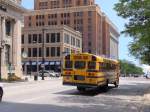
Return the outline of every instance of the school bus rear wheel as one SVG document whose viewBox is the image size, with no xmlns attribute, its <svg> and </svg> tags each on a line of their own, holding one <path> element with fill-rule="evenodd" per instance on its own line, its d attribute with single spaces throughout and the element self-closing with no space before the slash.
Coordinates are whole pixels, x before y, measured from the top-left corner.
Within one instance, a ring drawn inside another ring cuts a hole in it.
<svg viewBox="0 0 150 112">
<path fill-rule="evenodd" d="M 119 82 L 117 81 L 115 82 L 114 83 L 115 87 L 118 88 L 119 84 Z"/>
<path fill-rule="evenodd" d="M 77 86 L 77 90 L 80 91 L 85 91 L 87 89 L 85 87 Z"/>
</svg>

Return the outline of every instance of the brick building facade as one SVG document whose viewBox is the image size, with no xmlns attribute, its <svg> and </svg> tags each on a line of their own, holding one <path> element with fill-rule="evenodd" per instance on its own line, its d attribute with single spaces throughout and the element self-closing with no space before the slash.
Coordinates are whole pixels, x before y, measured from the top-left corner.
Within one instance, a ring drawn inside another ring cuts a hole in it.
<svg viewBox="0 0 150 112">
<path fill-rule="evenodd" d="M 25 26 L 26 28 L 31 27 L 53 26 L 58 25 L 66 25 L 73 28 L 74 29 L 81 32 L 83 36 L 83 52 L 87 52 L 92 53 L 98 55 L 104 55 L 108 57 L 112 56 L 110 48 L 111 30 L 112 32 L 117 39 L 118 40 L 119 34 L 115 26 L 101 10 L 99 6 L 95 4 L 95 0 L 43 0 L 35 0 L 34 6 L 34 10 L 31 11 L 25 14 Z M 117 41 L 116 45 L 118 46 L 118 41 Z"/>
</svg>

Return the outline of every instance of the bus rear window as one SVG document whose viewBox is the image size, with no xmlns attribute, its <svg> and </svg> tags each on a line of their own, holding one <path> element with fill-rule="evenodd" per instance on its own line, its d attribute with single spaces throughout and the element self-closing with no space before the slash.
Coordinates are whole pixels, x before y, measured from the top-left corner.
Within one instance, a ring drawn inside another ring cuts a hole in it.
<svg viewBox="0 0 150 112">
<path fill-rule="evenodd" d="M 65 68 L 68 69 L 72 69 L 73 65 L 73 62 L 71 61 L 65 61 Z"/>
<path fill-rule="evenodd" d="M 75 64 L 75 69 L 85 69 L 86 65 L 86 62 L 84 61 L 76 61 Z"/>
<path fill-rule="evenodd" d="M 88 69 L 91 70 L 92 69 L 96 69 L 96 62 L 88 62 Z"/>
</svg>

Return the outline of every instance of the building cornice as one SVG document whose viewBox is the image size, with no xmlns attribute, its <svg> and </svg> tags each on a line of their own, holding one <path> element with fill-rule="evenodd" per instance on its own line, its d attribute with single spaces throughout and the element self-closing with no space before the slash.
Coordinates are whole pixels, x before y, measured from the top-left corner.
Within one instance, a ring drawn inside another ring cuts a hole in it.
<svg viewBox="0 0 150 112">
<path fill-rule="evenodd" d="M 63 12 L 68 13 L 73 12 L 88 11 L 96 11 L 101 15 L 102 14 L 100 8 L 99 9 L 98 5 L 90 5 L 88 6 L 83 6 L 73 7 L 63 8 L 49 9 L 35 10 L 30 10 L 26 13 L 23 15 L 28 16 L 32 16 L 40 14 L 49 14 L 58 13 L 56 14 L 61 13 L 65 13 Z"/>
<path fill-rule="evenodd" d="M 62 29 L 60 30 L 64 29 L 62 30 L 67 31 L 75 34 L 81 37 L 82 39 L 82 33 L 81 33 L 78 31 L 77 31 L 70 27 L 65 25 L 60 25 L 56 26 L 51 26 L 37 27 L 31 27 L 29 28 L 23 27 L 23 32 L 29 31 L 33 32 L 34 31 L 41 31 L 42 33 L 42 29 L 45 29 L 47 31 L 51 30 Z"/>
<path fill-rule="evenodd" d="M 16 9 L 18 12 L 23 13 L 27 12 L 27 9 L 23 8 L 20 4 L 17 3 L 12 1 L 13 0 L 0 0 L 0 4 L 1 4 L 7 7 L 8 6 L 9 6 Z"/>
</svg>

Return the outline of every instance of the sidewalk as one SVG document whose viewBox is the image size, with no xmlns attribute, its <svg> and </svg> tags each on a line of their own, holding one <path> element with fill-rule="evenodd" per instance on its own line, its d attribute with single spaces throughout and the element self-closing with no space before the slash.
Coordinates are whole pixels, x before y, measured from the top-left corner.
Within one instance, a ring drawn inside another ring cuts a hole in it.
<svg viewBox="0 0 150 112">
<path fill-rule="evenodd" d="M 144 100 L 146 104 L 149 103 L 150 105 L 150 87 L 146 92 L 144 96 Z"/>
<path fill-rule="evenodd" d="M 141 112 L 150 112 L 150 87 L 149 87 L 145 94 L 143 98 L 143 104 L 144 106 Z"/>
<path fill-rule="evenodd" d="M 25 81 L 29 82 L 31 82 L 35 81 L 34 78 L 34 76 L 24 76 L 23 79 L 28 79 Z M 56 77 L 44 77 L 44 81 L 45 80 L 58 79 L 61 77 L 58 78 Z M 43 77 L 39 77 L 39 75 L 37 81 L 43 81 L 42 78 Z"/>
<path fill-rule="evenodd" d="M 41 77 L 40 78 L 39 76 L 37 81 L 34 80 L 34 76 L 24 76 L 23 79 L 27 78 L 26 79 L 26 81 L 24 81 L 16 82 L 18 81 L 14 82 L 16 81 L 12 82 L 5 82 L 1 83 L 3 84 L 3 86 L 7 87 L 5 86 L 9 87 L 7 86 L 12 86 L 20 84 L 26 84 L 24 83 L 28 84 L 35 83 L 39 83 L 45 81 L 49 81 L 62 79 L 59 77 L 60 78 L 52 77 L 45 77 L 43 81 Z"/>
</svg>

